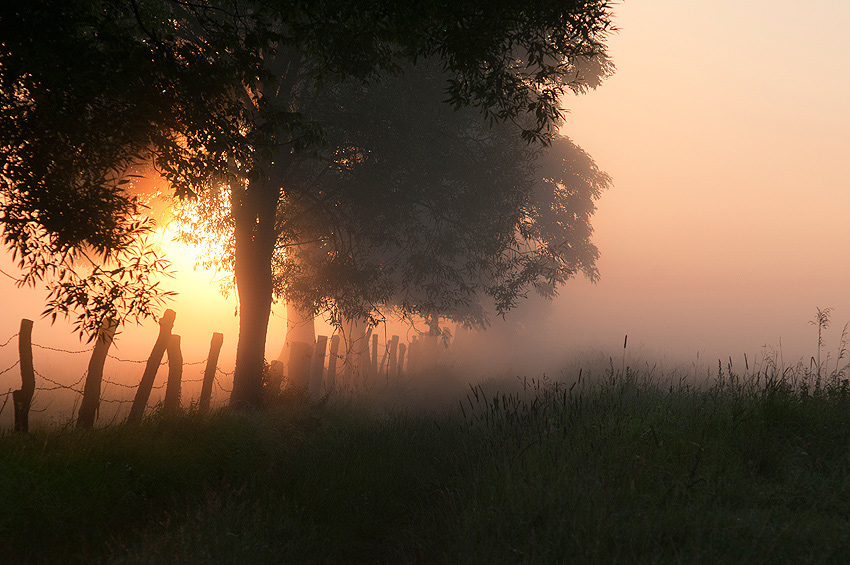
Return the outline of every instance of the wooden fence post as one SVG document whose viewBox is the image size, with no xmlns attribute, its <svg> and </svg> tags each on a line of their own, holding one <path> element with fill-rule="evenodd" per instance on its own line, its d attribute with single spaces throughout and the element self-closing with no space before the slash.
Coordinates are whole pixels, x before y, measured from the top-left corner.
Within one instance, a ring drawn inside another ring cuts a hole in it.
<svg viewBox="0 0 850 565">
<path fill-rule="evenodd" d="M 368 382 L 368 378 L 371 370 L 372 362 L 370 359 L 370 345 L 372 338 L 372 334 L 373 328 L 370 327 L 363 338 L 356 341 L 356 345 L 359 349 L 359 353 L 355 367 L 356 373 L 355 377 L 358 379 L 359 384 L 364 385 Z"/>
<path fill-rule="evenodd" d="M 31 335 L 34 321 L 22 318 L 19 333 L 19 353 L 22 384 L 21 389 L 12 392 L 14 411 L 15 431 L 28 433 L 28 416 L 35 388 Z"/>
<path fill-rule="evenodd" d="M 320 396 L 322 393 L 324 367 L 324 362 L 328 339 L 327 336 L 319 335 L 317 339 L 313 356 L 310 380 L 309 391 L 311 396 Z"/>
<path fill-rule="evenodd" d="M 371 349 L 371 375 L 374 379 L 378 374 L 378 362 L 377 358 L 378 346 L 378 337 L 376 333 L 373 333 L 371 337 L 372 338 Z"/>
<path fill-rule="evenodd" d="M 146 406 L 150 395 L 155 377 L 167 345 L 176 316 L 176 312 L 168 308 L 159 321 L 160 328 L 159 334 L 149 357 L 129 414 L 127 419 L 127 423 L 136 423 L 141 421 Z"/>
<path fill-rule="evenodd" d="M 388 377 L 386 378 L 396 378 L 398 375 L 398 354 L 399 336 L 393 335 L 390 343 L 389 350 Z"/>
<path fill-rule="evenodd" d="M 406 345 L 403 343 L 399 343 L 398 348 L 398 375 L 401 376 L 404 371 L 405 356 L 406 350 Z"/>
<path fill-rule="evenodd" d="M 408 347 L 407 356 L 407 370 L 408 374 L 411 374 L 419 369 L 419 345 L 418 338 L 414 336 Z"/>
<path fill-rule="evenodd" d="M 182 368 L 183 360 L 181 348 L 181 337 L 173 333 L 169 339 L 167 347 L 167 356 L 169 369 L 163 408 L 164 412 L 177 412 L 180 407 L 180 403 L 182 372 Z"/>
<path fill-rule="evenodd" d="M 390 344 L 389 342 L 385 344 L 385 349 L 380 363 L 379 370 L 379 374 L 388 374 L 384 372 L 387 368 L 388 364 L 389 350 Z"/>
<path fill-rule="evenodd" d="M 327 379 L 326 386 L 329 391 L 333 391 L 335 387 L 336 368 L 338 357 L 338 353 L 340 341 L 340 335 L 333 335 L 331 339 L 330 349 L 328 362 Z"/>
<path fill-rule="evenodd" d="M 345 384 L 350 386 L 354 373 L 354 365 L 359 357 L 354 351 L 354 344 L 351 333 L 345 341 L 345 357 L 343 369 L 343 380 Z"/>
<path fill-rule="evenodd" d="M 211 399 L 212 388 L 220 352 L 223 342 L 223 333 L 214 332 L 212 336 L 208 357 L 205 369 L 199 405 L 200 412 L 208 412 Z"/>
<path fill-rule="evenodd" d="M 88 367 L 84 390 L 77 421 L 77 428 L 91 428 L 95 422 L 99 409 L 100 398 L 104 366 L 108 351 L 113 341 L 118 322 L 108 317 L 102 322 Z"/>
<path fill-rule="evenodd" d="M 290 356 L 287 368 L 287 373 L 286 388 L 295 388 L 308 389 L 310 380 L 311 359 L 311 355 L 313 347 L 310 344 L 302 342 L 290 342 Z"/>
</svg>

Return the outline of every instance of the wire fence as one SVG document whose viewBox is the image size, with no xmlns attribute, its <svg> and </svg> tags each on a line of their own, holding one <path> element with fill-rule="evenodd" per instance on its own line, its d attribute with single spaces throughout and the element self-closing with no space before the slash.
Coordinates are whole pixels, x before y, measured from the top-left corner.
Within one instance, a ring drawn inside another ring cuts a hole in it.
<svg viewBox="0 0 850 565">
<path fill-rule="evenodd" d="M 389 359 L 391 350 L 395 355 L 397 345 L 399 352 L 397 370 L 400 375 L 405 345 L 396 335 L 391 338 L 385 334 L 383 340 L 373 333 L 355 348 L 360 351 L 355 353 L 350 343 L 347 352 L 344 337 L 335 349 L 331 348 L 331 339 L 327 338 L 322 356 L 330 371 L 331 358 L 336 358 L 333 363 L 340 376 L 350 368 L 346 366 L 352 353 L 355 367 L 363 364 L 362 354 L 366 355 L 365 361 L 368 367 L 365 371 L 380 374 L 389 373 L 391 363 Z M 74 407 L 84 394 L 83 388 L 88 374 L 88 368 L 73 382 L 52 377 L 32 368 L 36 378 L 33 400 L 33 405 L 39 393 L 65 391 L 75 395 Z M 138 388 L 140 383 L 131 384 L 108 378 L 104 374 L 101 378 L 101 389 L 98 402 L 120 409 L 124 405 L 134 401 L 129 392 Z M 43 351 L 76 356 L 93 353 L 95 347 L 80 349 L 69 349 L 31 342 L 31 347 Z M 213 390 L 221 394 L 229 395 L 232 389 L 228 388 L 222 383 L 222 379 L 232 379 L 234 371 L 224 371 L 220 366 L 216 366 L 212 376 Z M 106 358 L 118 363 L 136 365 L 149 364 L 150 359 L 133 359 L 107 354 Z M 6 393 L 0 393 L 0 417 L 12 393 L 11 387 Z M 208 357 L 198 360 L 182 363 L 182 368 L 208 364 Z M 0 377 L 20 366 L 21 362 L 20 357 L 14 363 L 0 370 Z M 204 382 L 204 376 L 196 378 L 180 378 L 180 385 Z M 20 333 L 13 333 L 0 346 L 0 351 L 9 346 Z M 407 353 L 412 362 L 415 340 L 407 344 Z M 167 386 L 168 382 L 163 382 L 152 387 L 150 391 L 159 391 Z M 159 367 L 170 364 L 167 358 L 158 363 Z M 30 407 L 30 412 L 44 412 L 47 408 L 37 409 Z M 116 394 L 116 391 L 123 391 L 125 395 Z"/>
<path fill-rule="evenodd" d="M 87 368 L 76 381 L 72 382 L 56 380 L 33 368 L 36 379 L 36 385 L 34 390 L 33 405 L 38 394 L 42 392 L 69 391 L 81 398 L 84 393 L 82 386 L 88 375 Z M 139 385 L 122 382 L 103 376 L 101 380 L 102 385 L 99 402 L 118 407 L 133 402 L 133 398 L 125 398 L 105 395 L 109 388 L 114 387 L 128 392 L 132 389 L 137 389 Z M 41 350 L 71 355 L 92 354 L 94 347 L 83 349 L 68 349 L 31 342 L 31 347 Z M 213 377 L 213 382 L 216 386 L 217 390 L 224 394 L 230 394 L 231 390 L 222 384 L 221 378 L 233 377 L 233 371 L 225 371 L 216 365 Z M 119 363 L 134 364 L 147 364 L 149 359 L 129 359 L 107 354 L 107 358 Z M 8 391 L 0 393 L 0 416 L 13 392 L 11 387 Z M 208 357 L 194 361 L 181 363 L 183 368 L 208 364 Z M 21 365 L 20 357 L 14 363 L 0 370 L 0 377 Z M 181 385 L 189 383 L 193 384 L 203 382 L 204 376 L 196 378 L 181 378 Z M 15 332 L 0 345 L 0 350 L 12 344 L 13 340 L 21 334 Z M 151 387 L 151 391 L 157 391 L 166 387 L 167 381 Z M 169 361 L 165 359 L 158 363 L 160 367 L 168 365 Z M 38 413 L 45 410 L 31 407 L 29 411 Z"/>
</svg>

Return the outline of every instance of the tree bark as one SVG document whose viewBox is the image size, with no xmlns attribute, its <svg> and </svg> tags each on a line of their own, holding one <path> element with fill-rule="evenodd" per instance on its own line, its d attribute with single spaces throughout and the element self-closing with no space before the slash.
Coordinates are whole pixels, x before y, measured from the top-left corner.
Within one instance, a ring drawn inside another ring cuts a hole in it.
<svg viewBox="0 0 850 565">
<path fill-rule="evenodd" d="M 279 192 L 263 180 L 252 180 L 245 184 L 238 182 L 231 183 L 232 206 L 235 223 L 235 274 L 239 303 L 239 316 L 240 322 L 233 387 L 230 400 L 231 407 L 241 409 L 259 408 L 262 404 L 262 377 L 268 326 L 273 292 L 272 261 L 276 237 L 275 226 L 276 210 Z"/>
</svg>

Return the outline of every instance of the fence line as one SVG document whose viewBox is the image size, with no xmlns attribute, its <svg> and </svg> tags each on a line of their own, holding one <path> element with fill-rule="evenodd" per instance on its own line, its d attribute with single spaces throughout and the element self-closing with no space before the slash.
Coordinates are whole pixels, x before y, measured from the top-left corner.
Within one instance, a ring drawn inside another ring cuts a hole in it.
<svg viewBox="0 0 850 565">
<path fill-rule="evenodd" d="M 423 358 L 428 354 L 427 349 L 438 349 L 438 337 L 428 338 L 428 342 L 423 338 L 418 344 L 416 338 L 406 344 L 400 342 L 398 336 L 380 336 L 378 332 L 370 332 L 364 344 L 353 347 L 351 343 L 338 347 L 340 345 L 336 332 L 330 336 L 318 336 L 317 342 L 312 345 L 303 344 L 309 348 L 315 348 L 315 352 L 311 350 L 307 356 L 313 360 L 305 364 L 306 376 L 305 384 L 309 384 L 311 391 L 314 387 L 318 393 L 321 389 L 326 364 L 329 380 L 324 384 L 333 390 L 335 378 L 342 376 L 346 379 L 355 378 L 371 378 L 385 375 L 388 379 L 402 375 L 402 363 L 404 363 L 404 372 L 408 371 L 408 366 L 413 367 L 414 360 L 418 361 L 421 347 Z M 96 390 L 103 385 L 113 385 L 121 389 L 136 390 L 138 396 L 143 384 L 127 384 L 108 379 L 100 374 L 92 373 L 91 378 L 102 384 L 97 384 L 93 391 L 89 391 L 89 371 L 95 371 L 90 363 L 89 367 L 75 383 L 67 384 L 46 376 L 33 368 L 32 372 L 44 383 L 48 383 L 53 386 L 30 386 L 33 392 L 67 390 L 83 397 L 85 404 L 88 393 L 95 392 L 91 396 L 100 402 L 121 405 L 134 402 L 132 413 L 137 411 L 138 399 L 107 398 L 103 390 Z M 147 392 L 141 404 L 143 412 L 150 391 L 164 389 L 171 390 L 167 381 L 153 387 L 155 375 L 154 367 L 158 368 L 169 364 L 167 357 L 154 366 L 148 367 L 142 381 Z M 98 345 L 89 348 L 76 350 L 50 346 L 28 341 L 28 347 L 71 355 L 80 355 L 86 353 L 97 355 Z M 231 390 L 223 386 L 219 376 L 227 378 L 234 376 L 234 371 L 224 371 L 216 364 L 214 371 L 206 376 L 210 384 L 214 383 L 221 392 L 229 394 Z M 147 359 L 127 359 L 115 356 L 104 351 L 98 364 L 101 372 L 104 358 L 108 358 L 120 363 L 145 364 L 153 360 L 154 353 Z M 195 366 L 214 362 L 211 344 L 210 354 L 206 358 L 190 362 L 182 362 L 182 355 L 177 354 L 179 367 Z M 292 352 L 290 358 L 282 363 L 289 366 L 287 378 L 291 384 L 301 382 L 293 375 Z M 182 375 L 176 388 L 179 392 L 180 383 L 193 383 L 204 382 L 205 376 L 185 380 Z M 9 346 L 15 338 L 24 335 L 20 332 L 14 333 L 0 345 L 0 349 Z M 10 391 L 4 394 L 4 398 L 0 411 L 1 415 L 10 394 L 15 398 L 21 391 Z M 177 335 L 171 333 L 171 327 L 164 328 L 160 320 L 161 334 L 180 339 Z M 21 357 L 13 364 L 0 372 L 1 376 L 22 364 Z M 209 401 L 210 389 L 202 389 L 201 396 Z M 282 372 L 282 364 L 274 361 L 271 366 L 278 363 L 277 371 Z M 172 324 L 175 313 L 169 309 L 166 314 L 170 314 Z M 86 390 L 80 390 L 80 384 L 86 381 Z M 18 420 L 18 407 L 16 399 L 16 429 Z M 22 320 L 22 329 L 25 322 L 31 326 L 31 320 Z M 351 363 L 356 373 L 351 373 Z M 213 342 L 219 334 L 214 334 Z M 207 372 L 213 368 L 207 366 Z M 26 410 L 31 409 L 28 403 Z M 280 386 L 280 378 L 276 383 Z M 28 357 L 31 359 L 31 349 Z M 157 351 L 156 344 L 153 351 Z"/>
<path fill-rule="evenodd" d="M 92 352 L 94 348 L 90 348 L 82 350 L 70 350 L 48 346 L 38 344 L 33 342 L 32 346 L 42 349 L 71 354 L 79 354 Z"/>
<path fill-rule="evenodd" d="M 44 383 L 48 383 L 53 386 L 34 386 L 34 392 L 51 392 L 59 390 L 66 390 L 81 396 L 85 395 L 80 386 L 88 376 L 88 370 L 84 371 L 77 381 L 68 385 L 47 376 L 33 368 L 34 375 Z M 94 347 L 78 350 L 67 349 L 31 342 L 30 346 L 43 350 L 73 355 L 77 355 L 94 352 Z M 98 402 L 119 406 L 133 402 L 133 398 L 108 398 L 102 390 Z M 103 385 L 112 385 L 125 389 L 137 389 L 139 385 L 122 383 L 106 378 L 102 378 Z M 108 354 L 107 357 L 121 363 L 145 364 L 147 360 L 126 359 Z M 0 414 L 2 414 L 10 396 L 14 396 L 12 387 L 6 392 L 0 394 L 3 398 L 0 404 Z M 8 337 L 0 346 L 0 350 L 11 344 L 14 339 L 19 336 L 21 332 L 16 332 Z M 208 363 L 208 357 L 196 361 L 181 363 L 182 366 L 197 366 Z M 231 391 L 222 385 L 217 375 L 213 375 L 213 383 L 223 392 L 229 394 Z M 21 365 L 20 357 L 10 366 L 0 371 L 0 376 Z M 198 383 L 204 380 L 202 376 L 197 378 L 181 379 L 181 383 Z M 216 365 L 216 372 L 226 377 L 233 376 L 233 371 L 225 371 Z M 51 399 L 45 408 L 39 410 L 29 407 L 28 411 L 36 413 L 45 411 L 53 401 Z M 160 390 L 168 386 L 166 381 L 156 386 L 152 386 L 150 390 Z M 158 366 L 168 365 L 168 359 L 161 362 Z"/>
</svg>

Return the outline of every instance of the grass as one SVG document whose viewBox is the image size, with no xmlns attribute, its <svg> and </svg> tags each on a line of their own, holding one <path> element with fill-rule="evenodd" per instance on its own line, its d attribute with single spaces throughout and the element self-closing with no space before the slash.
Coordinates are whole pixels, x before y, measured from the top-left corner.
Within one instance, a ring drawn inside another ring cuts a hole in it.
<svg viewBox="0 0 850 565">
<path fill-rule="evenodd" d="M 164 416 L 155 414 L 138 426 L 113 426 L 84 432 L 53 428 L 24 436 L 8 432 L 0 440 L 0 551 L 7 562 L 224 563 L 586 563 L 717 563 L 721 562 L 846 563 L 850 558 L 850 384 L 841 371 L 822 378 L 799 367 L 788 370 L 770 364 L 740 377 L 729 368 L 702 385 L 627 370 L 623 375 L 611 368 L 603 379 L 571 382 L 525 381 L 473 387 L 458 409 L 430 416 L 401 411 L 381 411 L 360 398 L 340 399 L 323 404 L 293 397 L 265 413 Z"/>
</svg>

